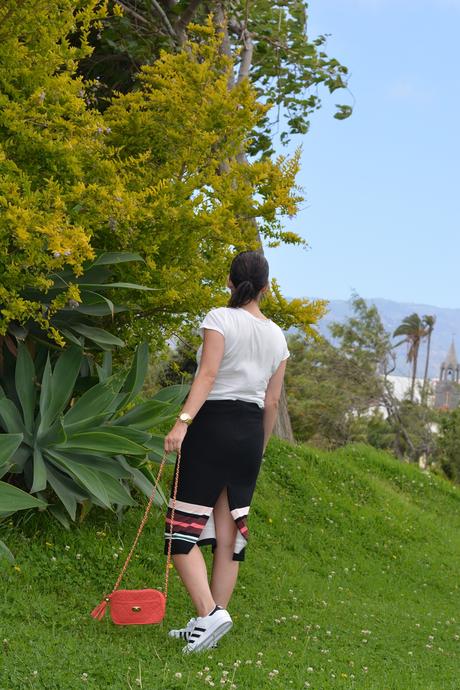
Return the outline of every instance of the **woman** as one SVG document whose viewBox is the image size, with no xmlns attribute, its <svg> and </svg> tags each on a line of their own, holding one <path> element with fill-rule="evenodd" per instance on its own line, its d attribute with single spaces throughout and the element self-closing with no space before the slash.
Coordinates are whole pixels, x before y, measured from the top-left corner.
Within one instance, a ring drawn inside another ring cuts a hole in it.
<svg viewBox="0 0 460 690">
<path fill-rule="evenodd" d="M 262 314 L 258 305 L 269 286 L 268 279 L 269 268 L 265 256 L 255 251 L 245 251 L 235 256 L 231 264 L 227 286 L 232 290 L 228 306 L 211 309 L 199 325 L 203 341 L 197 352 L 198 368 L 188 396 L 174 426 L 165 439 L 164 447 L 167 452 L 182 451 L 172 535 L 171 552 L 174 565 L 191 597 L 197 612 L 184 628 L 170 631 L 170 635 L 187 641 L 183 653 L 205 650 L 215 644 L 233 625 L 227 606 L 237 580 L 239 564 L 245 558 L 245 548 L 249 538 L 247 518 L 263 455 L 274 425 L 289 351 L 285 337 L 280 327 Z M 206 564 L 199 547 L 211 543 L 213 555 L 211 582 L 208 583 Z M 173 479 L 165 527 L 165 555 L 168 551 L 171 527 Z"/>
</svg>

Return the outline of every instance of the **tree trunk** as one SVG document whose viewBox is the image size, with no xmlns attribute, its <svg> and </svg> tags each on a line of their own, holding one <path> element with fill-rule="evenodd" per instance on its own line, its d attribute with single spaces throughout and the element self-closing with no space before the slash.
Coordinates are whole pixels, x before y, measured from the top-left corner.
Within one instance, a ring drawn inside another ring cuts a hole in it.
<svg viewBox="0 0 460 690">
<path fill-rule="evenodd" d="M 412 375 L 411 394 L 410 398 L 412 403 L 414 401 L 415 385 L 416 376 L 418 359 L 419 343 L 415 343 L 414 346 L 414 351 L 413 368 Z"/>
<path fill-rule="evenodd" d="M 272 434 L 291 443 L 295 442 L 288 410 L 287 401 L 284 382 L 283 383 L 279 404 L 278 413 Z"/>
<path fill-rule="evenodd" d="M 426 390 L 428 378 L 429 363 L 430 357 L 431 335 L 431 329 L 428 333 L 427 344 L 427 349 L 425 365 L 425 369 L 423 382 L 422 397 L 422 402 L 425 402 L 426 396 Z"/>
</svg>

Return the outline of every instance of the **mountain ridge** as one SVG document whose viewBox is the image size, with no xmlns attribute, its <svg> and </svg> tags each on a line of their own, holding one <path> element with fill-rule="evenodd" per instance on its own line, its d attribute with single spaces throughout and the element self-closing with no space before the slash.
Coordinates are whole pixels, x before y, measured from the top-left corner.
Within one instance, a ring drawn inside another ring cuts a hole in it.
<svg viewBox="0 0 460 690">
<path fill-rule="evenodd" d="M 432 337 L 429 372 L 429 379 L 438 378 L 441 365 L 446 356 L 453 338 L 457 347 L 456 333 L 460 337 L 460 308 L 440 307 L 420 302 L 400 302 L 383 298 L 365 298 L 366 303 L 376 305 L 386 331 L 392 333 L 405 317 L 415 312 L 422 316 L 429 314 L 437 317 Z M 328 312 L 318 323 L 318 330 L 324 336 L 332 340 L 328 326 L 333 321 L 342 322 L 352 314 L 351 298 L 347 300 L 328 300 Z M 402 346 L 397 349 L 397 357 L 395 374 L 401 376 L 409 376 L 411 366 L 406 360 L 406 347 Z M 426 354 L 426 342 L 423 342 L 420 348 L 417 376 L 423 376 Z M 318 295 L 307 299 L 322 299 Z M 287 332 L 294 332 L 297 330 L 293 328 Z"/>
</svg>

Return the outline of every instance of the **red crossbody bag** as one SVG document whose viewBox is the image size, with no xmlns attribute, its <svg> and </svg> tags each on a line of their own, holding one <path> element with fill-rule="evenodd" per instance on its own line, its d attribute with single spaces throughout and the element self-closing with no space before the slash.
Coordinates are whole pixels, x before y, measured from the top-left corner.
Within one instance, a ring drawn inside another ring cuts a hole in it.
<svg viewBox="0 0 460 690">
<path fill-rule="evenodd" d="M 166 461 L 166 452 L 164 452 L 152 494 L 148 503 L 132 546 L 111 593 L 104 596 L 102 601 L 91 611 L 91 616 L 97 620 L 102 620 L 108 604 L 110 608 L 110 614 L 113 622 L 118 625 L 147 624 L 153 624 L 160 623 L 165 616 L 168 588 L 168 582 L 170 566 L 173 524 L 179 474 L 180 458 L 180 450 L 177 454 L 177 470 L 174 484 L 170 534 L 166 564 L 164 591 L 153 589 L 142 589 L 136 590 L 118 589 L 121 581 L 136 547 L 150 512 L 156 490 L 160 480 Z"/>
</svg>

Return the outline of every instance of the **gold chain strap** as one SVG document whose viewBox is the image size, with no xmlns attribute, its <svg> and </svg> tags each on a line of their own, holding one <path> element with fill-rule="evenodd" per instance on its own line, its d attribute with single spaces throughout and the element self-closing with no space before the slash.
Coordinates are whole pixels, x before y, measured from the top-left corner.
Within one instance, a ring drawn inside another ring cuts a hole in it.
<svg viewBox="0 0 460 690">
<path fill-rule="evenodd" d="M 133 554 L 147 519 L 154 499 L 155 493 L 161 477 L 166 461 L 166 451 L 164 451 L 163 456 L 155 483 L 153 491 L 146 508 L 131 549 L 127 557 L 111 594 L 117 590 Z M 165 576 L 164 595 L 167 600 L 168 585 L 170 564 L 174 514 L 175 510 L 177 490 L 179 474 L 180 460 L 181 455 L 180 450 L 177 453 L 177 470 L 175 478 L 173 493 L 173 504 L 171 518 L 170 537 L 168 547 Z M 110 601 L 110 596 L 106 596 L 106 601 Z"/>
</svg>

